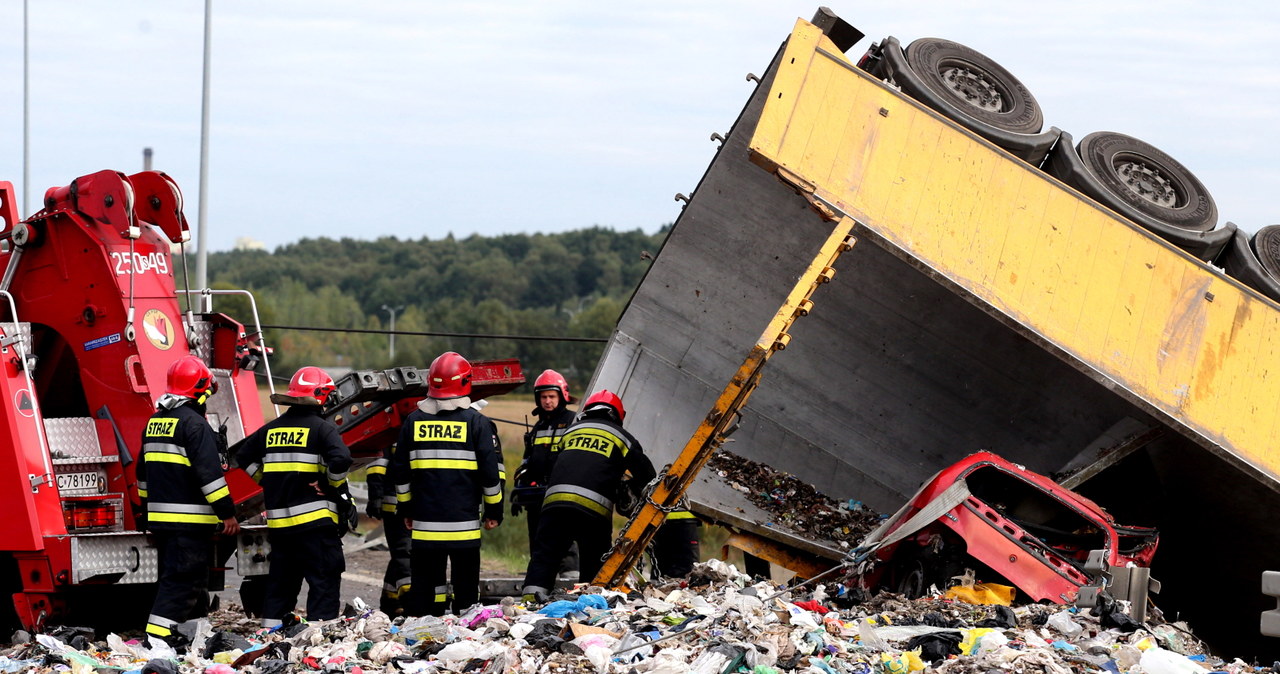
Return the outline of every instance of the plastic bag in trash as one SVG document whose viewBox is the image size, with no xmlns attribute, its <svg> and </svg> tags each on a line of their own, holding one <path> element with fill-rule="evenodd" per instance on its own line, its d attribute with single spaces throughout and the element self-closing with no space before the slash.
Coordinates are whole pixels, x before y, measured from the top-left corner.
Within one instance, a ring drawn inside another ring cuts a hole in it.
<svg viewBox="0 0 1280 674">
<path fill-rule="evenodd" d="M 202 654 L 203 658 L 210 659 L 217 653 L 236 650 L 244 651 L 249 649 L 250 643 L 243 637 L 229 631 L 220 631 L 215 633 L 207 639 Z"/>
<path fill-rule="evenodd" d="M 148 661 L 142 668 L 140 674 L 178 674 L 178 668 L 175 663 L 167 659 L 156 658 Z"/>
<path fill-rule="evenodd" d="M 1073 638 L 1081 634 L 1083 629 L 1075 620 L 1071 613 L 1067 611 L 1060 611 L 1048 617 L 1047 624 L 1068 638 Z"/>
<path fill-rule="evenodd" d="M 0 656 L 0 672 L 7 674 L 15 674 L 20 672 L 35 671 L 41 664 L 41 659 L 37 658 L 29 659 L 13 659 L 7 656 Z"/>
<path fill-rule="evenodd" d="M 920 671 L 924 670 L 926 666 L 918 653 L 909 650 L 897 655 L 893 655 L 886 653 L 881 655 L 881 666 L 885 674 L 906 674 L 910 672 Z"/>
<path fill-rule="evenodd" d="M 407 620 L 400 628 L 400 633 L 406 640 L 445 643 L 449 637 L 449 626 L 442 618 L 434 616 L 422 616 Z"/>
<path fill-rule="evenodd" d="M 906 644 L 905 651 L 919 650 L 921 659 L 935 664 L 947 659 L 948 656 L 961 654 L 961 649 L 959 645 L 962 639 L 961 634 L 949 631 L 920 635 L 913 638 Z"/>
<path fill-rule="evenodd" d="M 289 660 L 267 659 L 261 659 L 253 663 L 261 674 L 285 674 L 292 670 L 292 664 Z"/>
<path fill-rule="evenodd" d="M 958 585 L 947 590 L 944 597 L 971 604 L 984 605 L 996 604 L 1007 606 L 1011 604 L 1016 594 L 1016 590 L 1011 586 L 989 583 L 980 583 L 970 586 Z"/>
<path fill-rule="evenodd" d="M 980 627 L 1009 629 L 1017 626 L 1017 617 L 1013 610 L 1007 606 L 997 604 L 994 608 L 995 613 L 993 617 L 978 622 L 975 626 Z"/>
<path fill-rule="evenodd" d="M 982 647 L 983 643 L 994 635 L 999 635 L 1005 644 L 1009 640 L 1000 632 L 994 629 L 988 628 L 961 629 L 962 640 L 959 643 L 959 649 L 961 654 L 966 655 L 972 655 L 978 652 Z M 994 651 L 994 647 L 986 649 Z M 993 638 L 993 642 L 998 640 Z"/>
<path fill-rule="evenodd" d="M 548 619 L 539 621 L 534 624 L 534 629 L 524 638 L 530 645 L 550 651 L 558 651 L 563 641 L 559 635 L 563 628 L 559 621 Z"/>
<path fill-rule="evenodd" d="M 1146 674 L 1203 674 L 1205 669 L 1185 656 L 1157 647 L 1152 647 L 1143 652 L 1140 659 L 1140 666 Z"/>
<path fill-rule="evenodd" d="M 583 595 L 573 602 L 563 600 L 551 602 L 537 612 L 553 618 L 562 618 L 571 613 L 583 613 L 587 608 L 602 610 L 609 608 L 608 602 L 602 595 Z"/>
</svg>

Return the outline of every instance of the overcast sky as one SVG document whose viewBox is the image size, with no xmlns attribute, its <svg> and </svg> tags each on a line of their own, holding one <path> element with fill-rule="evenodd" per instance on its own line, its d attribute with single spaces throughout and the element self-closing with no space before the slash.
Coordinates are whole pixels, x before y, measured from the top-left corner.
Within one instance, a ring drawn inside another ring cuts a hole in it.
<svg viewBox="0 0 1280 674">
<path fill-rule="evenodd" d="M 412 237 L 568 230 L 596 225 L 652 232 L 679 215 L 674 193 L 692 191 L 714 152 L 709 133 L 727 131 L 753 87 L 744 74 L 762 72 L 797 17 L 810 18 L 819 4 L 789 0 L 452 2 L 408 0 L 372 2 L 214 0 L 208 225 L 210 248 L 223 251 L 248 236 L 274 247 L 304 237 Z M 1274 157 L 1280 138 L 1280 4 L 1269 2 L 934 1 L 831 4 L 833 10 L 869 35 L 851 54 L 890 34 L 904 42 L 935 35 L 961 42 L 994 58 L 1023 81 L 1043 106 L 1046 122 L 1080 137 L 1102 129 L 1135 135 L 1161 148 L 1194 171 L 1216 198 L 1220 216 L 1250 231 L 1280 221 L 1280 170 Z M 103 168 L 139 171 L 145 146 L 154 148 L 156 166 L 180 182 L 193 228 L 198 214 L 203 3 L 196 0 L 29 0 L 31 211 L 46 189 Z M 0 9 L 0 179 L 13 181 L 22 195 L 23 1 L 5 0 Z"/>
</svg>

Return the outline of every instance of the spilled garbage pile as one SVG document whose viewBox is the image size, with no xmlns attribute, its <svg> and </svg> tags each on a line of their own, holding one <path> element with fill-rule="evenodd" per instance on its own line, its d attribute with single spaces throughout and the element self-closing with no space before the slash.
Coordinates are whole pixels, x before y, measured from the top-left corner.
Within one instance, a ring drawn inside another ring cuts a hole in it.
<svg viewBox="0 0 1280 674">
<path fill-rule="evenodd" d="M 834 541 L 846 548 L 852 548 L 881 523 L 882 516 L 858 501 L 836 501 L 804 482 L 787 473 L 779 471 L 767 465 L 738 456 L 722 449 L 709 460 L 708 466 L 715 471 L 733 488 L 744 493 L 753 504 L 772 515 L 772 521 L 780 523 L 799 534 Z"/>
<path fill-rule="evenodd" d="M 283 674 L 287 672 L 422 672 L 597 674 L 905 674 L 924 670 L 957 674 L 986 672 L 1200 674 L 1210 671 L 1238 674 L 1273 671 L 1210 656 L 1185 625 L 1164 623 L 1158 616 L 1144 625 L 1089 611 L 1039 604 L 1021 606 L 983 605 L 933 598 L 910 601 L 889 592 L 870 597 L 832 585 L 783 592 L 769 582 L 757 582 L 718 560 L 698 565 L 688 581 L 652 586 L 629 595 L 589 588 L 537 607 L 511 602 L 474 608 L 460 617 L 392 619 L 380 612 L 358 606 L 349 616 L 320 623 L 300 622 L 243 636 L 226 629 L 237 625 L 197 623 L 191 646 L 179 654 L 161 642 L 126 641 L 115 635 L 95 642 L 73 632 L 42 634 L 0 652 L 0 672 L 182 672 Z"/>
</svg>

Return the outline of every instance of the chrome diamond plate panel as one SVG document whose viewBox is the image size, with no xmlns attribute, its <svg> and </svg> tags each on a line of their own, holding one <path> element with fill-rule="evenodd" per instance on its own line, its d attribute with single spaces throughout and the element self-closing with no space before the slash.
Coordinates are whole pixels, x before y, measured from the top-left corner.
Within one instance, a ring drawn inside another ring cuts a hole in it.
<svg viewBox="0 0 1280 674">
<path fill-rule="evenodd" d="M 88 417 L 78 417 L 74 418 L 46 418 L 44 422 L 47 440 L 53 458 L 89 457 L 96 458 L 102 455 L 94 420 Z"/>
<path fill-rule="evenodd" d="M 31 331 L 29 323 L 24 322 L 18 324 L 21 334 L 24 352 L 30 355 L 31 351 Z M 0 327 L 5 335 L 10 335 L 15 334 L 14 327 L 14 323 L 10 322 L 0 322 Z"/>
<path fill-rule="evenodd" d="M 158 579 L 157 551 L 143 533 L 110 533 L 106 534 L 91 534 L 74 536 L 71 541 L 72 583 L 81 583 L 96 576 L 108 576 L 123 574 L 117 582 L 123 584 L 155 583 Z"/>
</svg>

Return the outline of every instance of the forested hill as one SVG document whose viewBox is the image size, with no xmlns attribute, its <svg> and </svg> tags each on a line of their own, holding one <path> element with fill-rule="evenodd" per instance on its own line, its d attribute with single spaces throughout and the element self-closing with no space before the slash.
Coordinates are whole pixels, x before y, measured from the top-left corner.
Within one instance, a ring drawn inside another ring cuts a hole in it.
<svg viewBox="0 0 1280 674">
<path fill-rule="evenodd" d="M 402 307 L 395 315 L 395 332 L 435 332 L 592 337 L 608 337 L 617 317 L 664 240 L 669 226 L 652 235 L 640 231 L 620 232 L 598 227 L 555 234 L 515 234 L 485 237 L 403 240 L 392 237 L 373 240 L 306 239 L 273 251 L 243 250 L 210 254 L 209 276 L 212 287 L 252 290 L 264 325 L 387 330 L 391 315 L 381 307 Z M 453 349 L 471 358 L 520 357 L 531 380 L 544 368 L 560 369 L 581 392 L 604 346 L 597 343 L 396 336 L 394 364 L 389 357 L 389 341 L 386 335 L 268 329 L 266 342 L 276 350 L 272 369 L 285 373 L 307 364 L 361 368 L 414 365 L 425 368 L 438 353 Z M 253 321 L 243 300 L 234 298 L 215 300 L 215 307 L 250 325 Z"/>
</svg>

